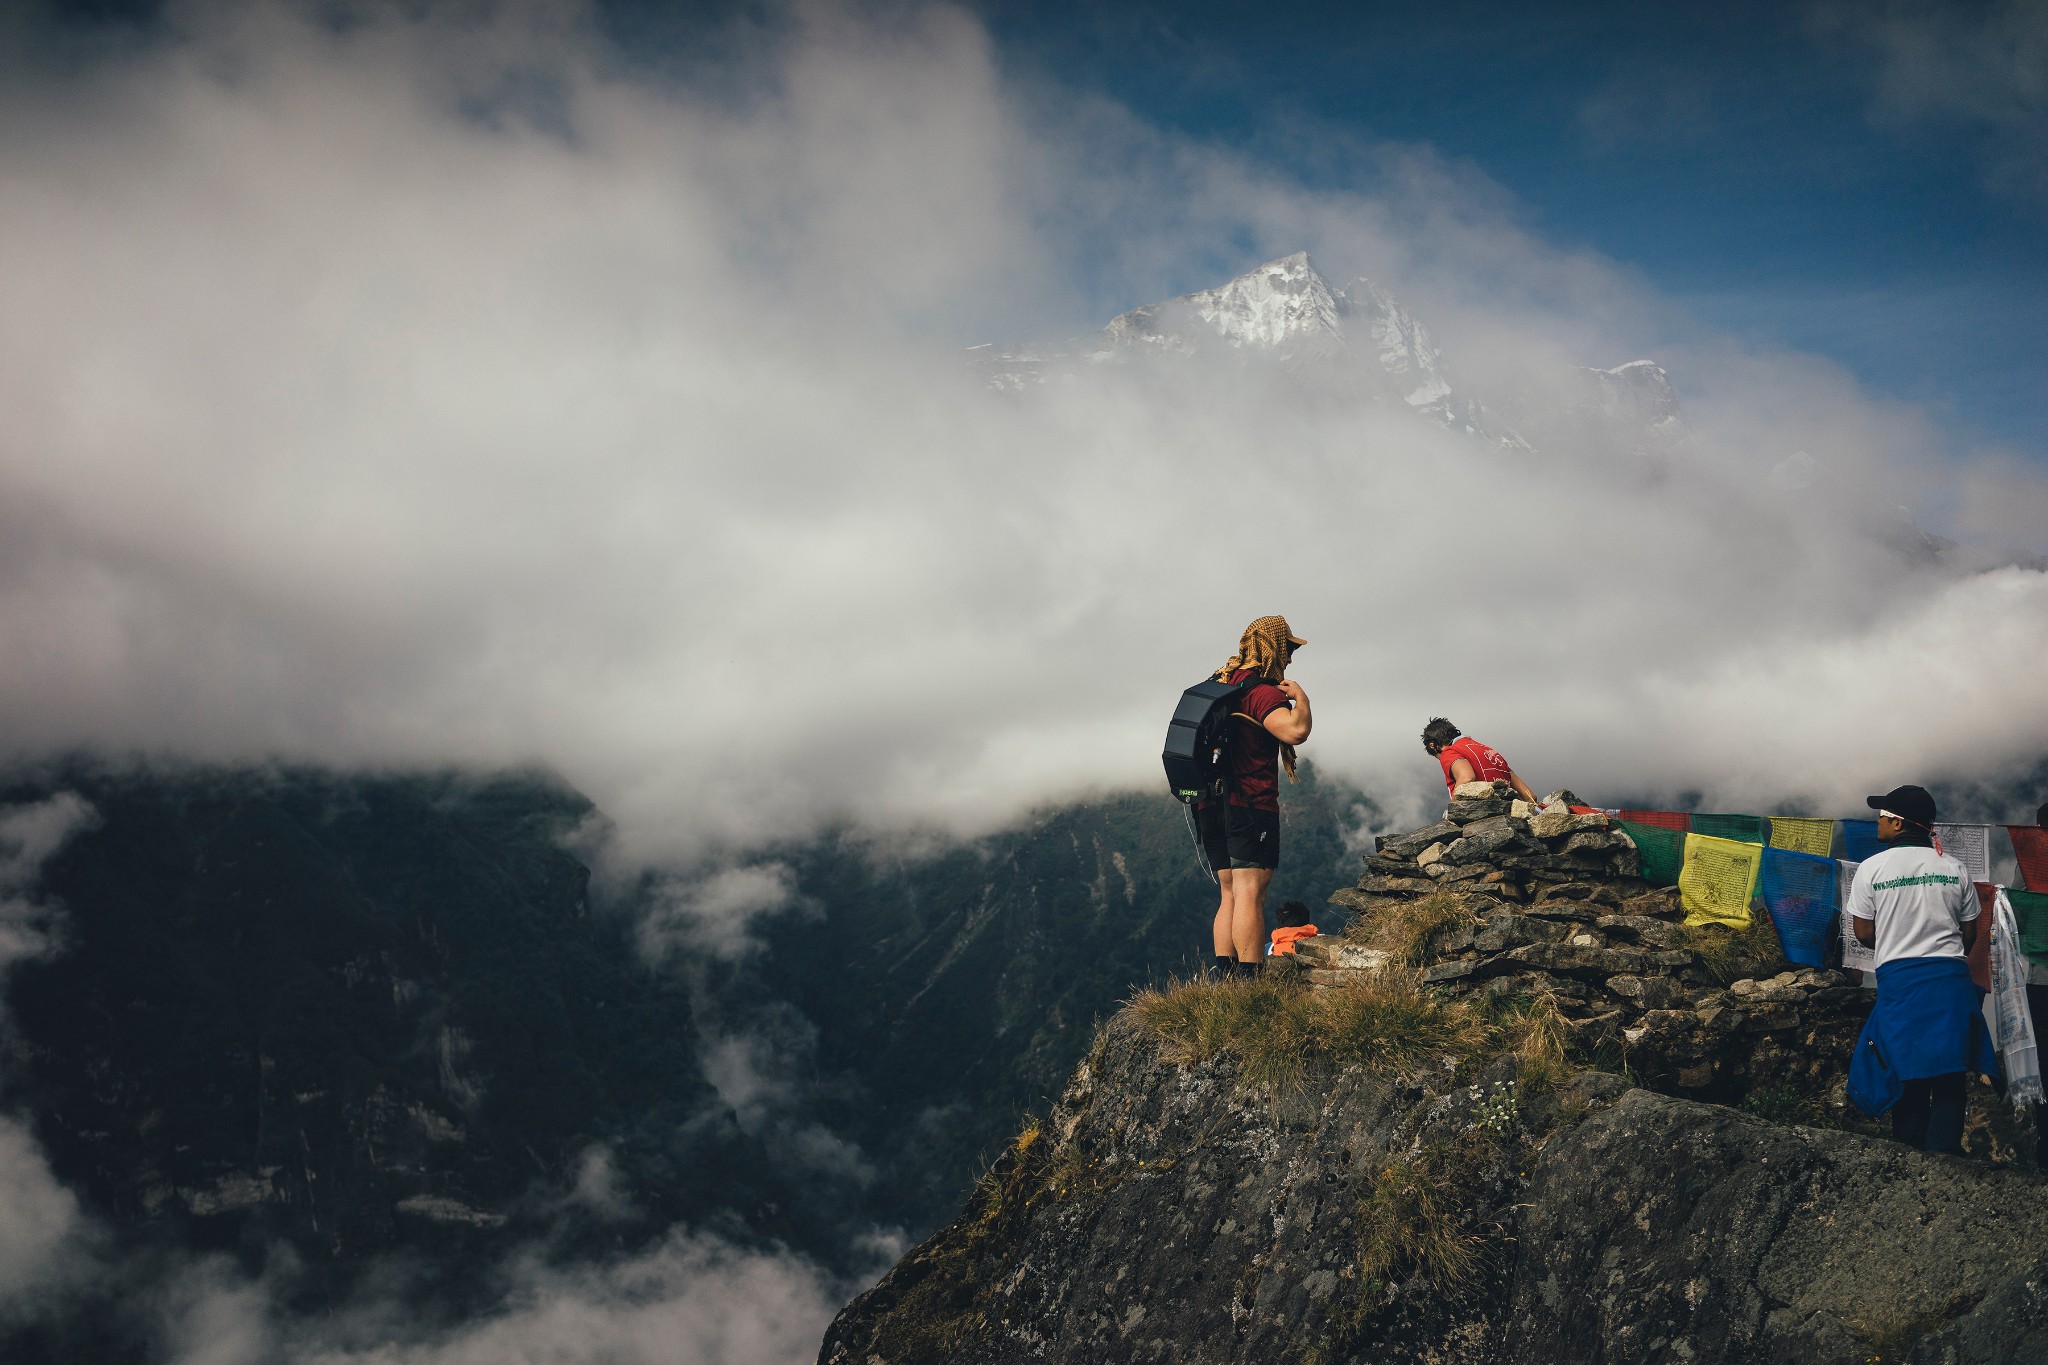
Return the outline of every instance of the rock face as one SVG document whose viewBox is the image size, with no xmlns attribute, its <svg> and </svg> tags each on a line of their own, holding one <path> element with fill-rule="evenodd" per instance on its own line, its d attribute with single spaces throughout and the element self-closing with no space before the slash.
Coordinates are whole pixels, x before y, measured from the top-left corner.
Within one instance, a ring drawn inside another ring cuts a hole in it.
<svg viewBox="0 0 2048 1365">
<path fill-rule="evenodd" d="M 1010 1362 L 1416 1361 L 1444 1365 L 1553 1365 L 1557 1362 L 1995 1362 L 2048 1359 L 2048 1189 L 2032 1178 L 1842 1132 L 1780 1127 L 1734 1110 L 1653 1094 L 1596 1072 L 1528 1105 L 1501 1102 L 1514 1078 L 1498 1075 L 1450 1091 L 1350 1072 L 1307 1095 L 1275 1106 L 1240 1094 L 1227 1065 L 1183 1069 L 1160 1062 L 1127 1021 L 1112 1026 L 1043 1129 L 995 1168 L 971 1208 L 844 1311 L 824 1340 L 820 1365 Z M 1375 1235 L 1374 1181 L 1405 1153 L 1453 1151 L 1472 1134 L 1484 1138 L 1445 1187 L 1486 1246 L 1474 1279 L 1447 1290 L 1420 1273 L 1383 1285 L 1361 1274 L 1361 1251 Z"/>
<path fill-rule="evenodd" d="M 761 992 L 789 1002 L 817 1026 L 816 1066 L 824 1076 L 848 1078 L 821 1106 L 819 1118 L 860 1147 L 877 1171 L 866 1197 L 877 1221 L 924 1233 L 948 1221 L 977 1174 L 1015 1129 L 1018 1114 L 1046 1108 L 1086 1052 L 1097 1023 L 1121 1006 L 1133 982 L 1187 973 L 1208 950 L 1203 922 L 1189 916 L 1217 894 L 1196 861 L 1180 804 L 1148 792 L 1042 812 L 1026 824 L 912 860 L 886 857 L 860 840 L 824 838 L 774 850 L 803 897 L 826 913 L 770 935 L 757 970 Z M 1355 862 L 1340 834 L 1361 794 L 1305 765 L 1284 793 L 1289 855 L 1269 898 L 1315 901 Z"/>
<path fill-rule="evenodd" d="M 1482 787 L 1458 792 L 1448 820 L 1382 842 L 1358 883 L 1333 897 L 1359 913 L 1351 937 L 1310 940 L 1269 969 L 1268 1002 L 1363 1002 L 1390 980 L 1479 1017 L 1547 1001 L 1575 1045 L 1579 1068 L 1561 1081 L 1516 1050 L 1345 1068 L 1266 1098 L 1226 1049 L 1204 1062 L 1171 1062 L 1135 1008 L 1111 1021 L 1045 1123 L 1030 1126 L 981 1184 L 967 1211 L 845 1310 L 825 1338 L 820 1365 L 917 1365 L 921 1362 L 1430 1362 L 1434 1365 L 1551 1365 L 1555 1362 L 1985 1362 L 2048 1359 L 2048 1186 L 2031 1173 L 1907 1150 L 1874 1136 L 1842 1106 L 1841 1075 L 1871 997 L 1837 973 L 1806 970 L 1734 975 L 1763 940 L 1686 929 L 1672 892 L 1641 881 L 1632 844 L 1604 816 L 1571 811 L 1568 792 L 1534 809 Z"/>
<path fill-rule="evenodd" d="M 1775 1128 L 1738 1113 L 1634 1091 L 1548 1149 L 1531 1174 L 1509 1317 L 1517 1324 L 1514 1360 L 1581 1359 L 1592 1342 L 1605 1360 L 2024 1361 L 2048 1359 L 2048 1191 L 2038 1179 L 1911 1151 L 1889 1142 L 1801 1128 Z"/>
</svg>

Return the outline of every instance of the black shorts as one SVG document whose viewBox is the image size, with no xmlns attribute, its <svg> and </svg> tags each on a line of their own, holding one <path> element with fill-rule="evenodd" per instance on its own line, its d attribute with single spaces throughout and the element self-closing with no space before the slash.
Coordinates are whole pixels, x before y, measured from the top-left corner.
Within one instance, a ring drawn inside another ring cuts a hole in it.
<svg viewBox="0 0 2048 1365">
<path fill-rule="evenodd" d="M 1198 808 L 1198 826 L 1205 855 L 1213 871 L 1237 868 L 1276 870 L 1279 863 L 1280 821 L 1278 811 L 1264 811 L 1217 801 Z"/>
</svg>

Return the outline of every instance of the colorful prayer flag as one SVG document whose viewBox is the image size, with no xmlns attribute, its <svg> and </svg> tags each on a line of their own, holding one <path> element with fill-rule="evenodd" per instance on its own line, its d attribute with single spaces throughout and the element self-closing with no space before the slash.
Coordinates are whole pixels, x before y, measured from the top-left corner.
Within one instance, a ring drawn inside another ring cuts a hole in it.
<svg viewBox="0 0 2048 1365">
<path fill-rule="evenodd" d="M 1829 859 L 1833 850 L 1834 820 L 1797 817 L 1771 817 L 1769 845 L 1773 848 Z"/>
<path fill-rule="evenodd" d="M 2026 890 L 2035 893 L 2048 892 L 2048 830 L 2038 826 L 2006 826 Z"/>
<path fill-rule="evenodd" d="M 1690 826 L 1690 818 L 1686 813 L 1623 809 L 1619 814 L 1619 818 L 1632 823 L 1672 830 L 1682 833 L 1687 832 Z"/>
<path fill-rule="evenodd" d="M 1836 864 L 1833 859 L 1769 847 L 1763 854 L 1759 894 L 1764 901 L 1787 959 L 1797 965 L 1823 968 L 1836 915 Z"/>
<path fill-rule="evenodd" d="M 1937 823 L 1934 827 L 1934 833 L 1944 853 L 1962 864 L 1974 882 L 1988 883 L 1991 877 L 1989 826 L 1978 824 Z"/>
<path fill-rule="evenodd" d="M 1636 846 L 1640 854 L 1641 876 L 1656 886 L 1677 886 L 1683 862 L 1685 833 L 1671 829 L 1623 819 L 1618 822 Z"/>
<path fill-rule="evenodd" d="M 1686 836 L 1682 869 L 1678 883 L 1687 924 L 1722 923 L 1741 929 L 1751 924 L 1750 901 L 1754 893 L 1764 849 L 1758 844 L 1691 833 Z"/>
<path fill-rule="evenodd" d="M 1691 817 L 1690 832 L 1705 836 L 1763 845 L 1766 841 L 1766 823 L 1764 817 L 1739 814 L 1695 814 Z"/>
<path fill-rule="evenodd" d="M 1885 846 L 1878 840 L 1876 820 L 1844 819 L 1837 822 L 1839 841 L 1838 857 L 1843 861 L 1859 862 L 1882 850 Z"/>
<path fill-rule="evenodd" d="M 2006 893 L 2017 922 L 2021 950 L 2031 961 L 2048 966 L 2048 893 L 2008 889 Z"/>
</svg>

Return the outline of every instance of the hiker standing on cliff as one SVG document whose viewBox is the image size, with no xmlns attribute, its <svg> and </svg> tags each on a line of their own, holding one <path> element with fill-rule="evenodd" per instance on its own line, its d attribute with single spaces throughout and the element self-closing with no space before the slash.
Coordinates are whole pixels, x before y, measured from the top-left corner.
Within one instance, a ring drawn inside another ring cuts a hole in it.
<svg viewBox="0 0 2048 1365">
<path fill-rule="evenodd" d="M 1259 680 L 1241 697 L 1233 720 L 1227 797 L 1197 809 L 1202 840 L 1221 889 L 1212 938 L 1219 968 L 1249 976 L 1262 967 L 1267 933 L 1263 901 L 1281 855 L 1277 767 L 1284 766 L 1291 780 L 1296 769 L 1294 746 L 1308 739 L 1312 724 L 1309 700 L 1301 687 L 1283 676 L 1294 652 L 1307 643 L 1292 633 L 1284 616 L 1266 616 L 1253 621 L 1242 634 L 1238 649 L 1212 676 L 1228 684 Z"/>
<path fill-rule="evenodd" d="M 1426 752 L 1439 761 L 1449 793 L 1466 782 L 1507 780 L 1522 800 L 1538 805 L 1537 797 L 1497 750 L 1474 739 L 1461 736 L 1460 729 L 1444 717 L 1434 717 L 1427 723 L 1421 737 Z"/>
<path fill-rule="evenodd" d="M 1871 1118 L 1891 1112 L 1894 1140 L 1930 1151 L 1961 1154 L 1967 1071 L 2000 1074 L 1982 1014 L 1983 991 L 1971 979 L 1966 958 L 1978 932 L 1979 901 L 1968 873 L 1958 861 L 1935 851 L 1932 843 L 1937 804 L 1922 787 L 1907 785 L 1867 801 L 1878 813 L 1878 835 L 1885 848 L 1860 863 L 1845 902 L 1857 940 L 1874 948 L 1879 999 L 1858 1039 L 1850 1068 L 1848 1095 Z"/>
</svg>

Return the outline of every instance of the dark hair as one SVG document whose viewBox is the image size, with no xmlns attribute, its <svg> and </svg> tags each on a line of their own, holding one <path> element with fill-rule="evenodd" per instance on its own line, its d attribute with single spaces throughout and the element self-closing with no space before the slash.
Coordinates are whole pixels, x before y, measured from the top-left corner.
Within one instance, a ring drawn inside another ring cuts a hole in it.
<svg viewBox="0 0 2048 1365">
<path fill-rule="evenodd" d="M 1427 724 L 1422 733 L 1422 742 L 1426 745 L 1446 746 L 1461 736 L 1460 729 L 1444 717 L 1434 717 Z"/>
<path fill-rule="evenodd" d="M 1276 922 L 1279 927 L 1297 927 L 1310 923 L 1310 912 L 1305 903 L 1297 900 L 1290 900 L 1279 905 L 1276 911 Z"/>
<path fill-rule="evenodd" d="M 2048 803 L 2044 803 L 2037 812 L 2037 825 L 2044 827 L 2048 827 Z"/>
</svg>

